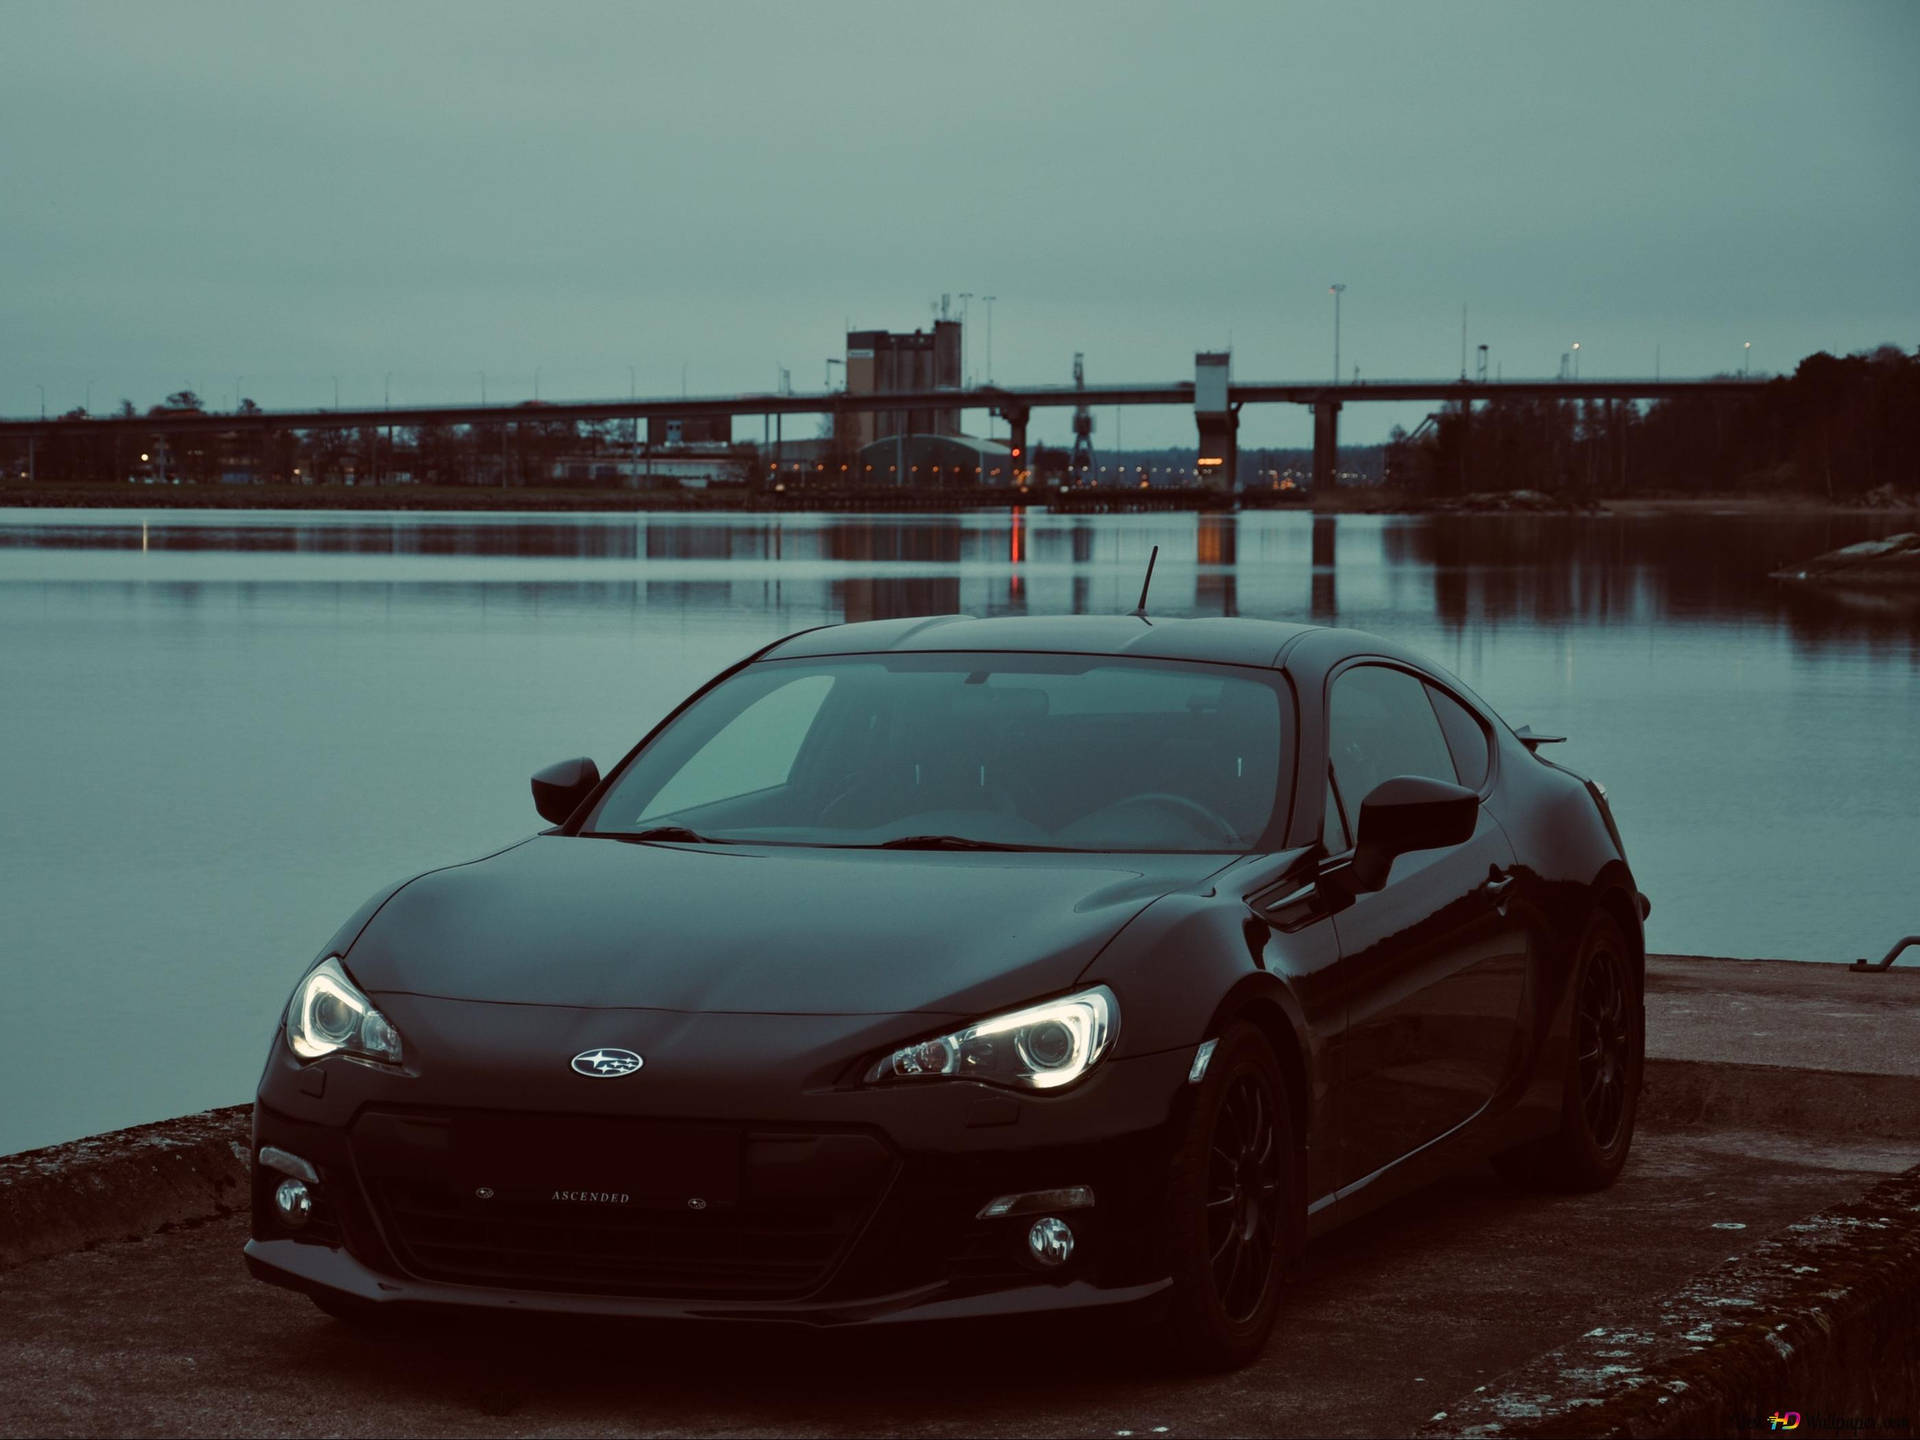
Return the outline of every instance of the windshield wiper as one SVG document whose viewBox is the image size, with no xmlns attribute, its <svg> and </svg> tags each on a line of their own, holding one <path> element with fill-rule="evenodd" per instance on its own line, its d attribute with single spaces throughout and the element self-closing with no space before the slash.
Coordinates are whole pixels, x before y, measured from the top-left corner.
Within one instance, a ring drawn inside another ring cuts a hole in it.
<svg viewBox="0 0 1920 1440">
<path fill-rule="evenodd" d="M 594 838 L 608 838 L 630 843 L 679 843 L 728 844 L 737 842 L 702 835 L 688 827 L 677 825 L 661 825 L 634 832 L 602 831 L 588 832 Z"/>
<path fill-rule="evenodd" d="M 989 841 L 948 834 L 926 834 L 897 837 L 866 848 L 928 850 L 1029 851 L 1051 848 L 1047 847 Z"/>
</svg>

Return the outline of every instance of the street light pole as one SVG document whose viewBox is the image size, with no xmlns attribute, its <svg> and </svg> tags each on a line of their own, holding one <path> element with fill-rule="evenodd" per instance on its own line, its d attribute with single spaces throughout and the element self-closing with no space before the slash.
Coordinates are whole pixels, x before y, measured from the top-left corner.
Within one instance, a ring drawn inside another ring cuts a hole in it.
<svg viewBox="0 0 1920 1440">
<path fill-rule="evenodd" d="M 46 417 L 46 412 L 45 389 L 44 384 L 37 384 L 36 387 L 39 392 L 39 397 L 40 419 L 44 420 Z"/>
<path fill-rule="evenodd" d="M 959 292 L 962 308 L 961 374 L 960 378 L 963 388 L 971 383 L 966 364 L 966 341 L 968 320 L 970 313 L 970 302 L 973 297 L 973 292 Z"/>
<path fill-rule="evenodd" d="M 992 307 L 997 297 L 985 294 L 982 298 L 986 308 L 987 318 L 985 376 L 987 384 L 992 384 Z"/>
<path fill-rule="evenodd" d="M 1752 342 L 1744 342 L 1743 349 L 1743 378 L 1750 378 L 1750 358 L 1752 346 Z"/>
<path fill-rule="evenodd" d="M 1341 297 L 1347 286 L 1343 283 L 1336 283 L 1329 287 L 1334 300 L 1334 350 L 1333 381 L 1337 386 L 1340 376 L 1340 315 Z"/>
<path fill-rule="evenodd" d="M 626 481 L 629 488 L 634 488 L 637 481 L 637 459 L 639 418 L 637 414 L 629 417 L 629 440 Z M 637 398 L 637 380 L 635 367 L 630 363 L 627 367 L 629 374 L 629 400 Z"/>
<path fill-rule="evenodd" d="M 1579 354 L 1581 347 L 1580 342 L 1575 341 L 1571 345 L 1573 368 L 1573 378 L 1577 381 L 1579 377 Z"/>
</svg>

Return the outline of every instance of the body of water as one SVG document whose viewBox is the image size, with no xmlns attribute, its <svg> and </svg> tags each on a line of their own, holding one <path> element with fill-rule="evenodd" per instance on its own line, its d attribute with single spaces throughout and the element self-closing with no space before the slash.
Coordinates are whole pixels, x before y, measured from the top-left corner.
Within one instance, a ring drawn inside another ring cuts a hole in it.
<svg viewBox="0 0 1920 1440">
<path fill-rule="evenodd" d="M 752 648 L 802 626 L 907 614 L 1125 611 L 1133 607 L 1150 547 L 1162 546 L 1151 608 L 1166 615 L 1228 613 L 1359 626 L 1410 642 L 1455 671 L 1514 723 L 1573 737 L 1555 756 L 1606 781 L 1641 884 L 1655 902 L 1648 935 L 1655 950 L 1831 962 L 1879 952 L 1920 920 L 1920 596 L 1805 593 L 1764 578 L 1777 565 L 1898 527 L 1881 518 L 1315 517 L 1291 513 L 1079 517 L 1020 511 L 937 516 L 438 515 L 178 512 L 0 511 L 0 1154 L 246 1098 L 295 974 L 364 897 L 398 875 L 480 853 L 539 828 L 525 778 L 544 763 L 584 752 L 607 766 L 689 690 Z"/>
</svg>

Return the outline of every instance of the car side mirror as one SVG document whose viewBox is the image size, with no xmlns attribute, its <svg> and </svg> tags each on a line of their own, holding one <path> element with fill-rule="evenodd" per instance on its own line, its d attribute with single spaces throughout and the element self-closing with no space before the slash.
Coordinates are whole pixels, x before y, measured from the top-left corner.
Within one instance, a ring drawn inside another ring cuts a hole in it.
<svg viewBox="0 0 1920 1440">
<path fill-rule="evenodd" d="M 1402 854 L 1457 845 L 1471 838 L 1477 825 L 1478 799 L 1475 792 L 1458 785 L 1418 776 L 1398 776 L 1382 782 L 1363 799 L 1350 872 L 1352 887 L 1358 891 L 1377 891 L 1385 886 L 1394 859 Z"/>
<path fill-rule="evenodd" d="M 535 808 L 542 817 L 555 824 L 564 823 L 598 784 L 601 777 L 594 760 L 578 756 L 549 766 L 532 775 L 531 786 Z"/>
</svg>

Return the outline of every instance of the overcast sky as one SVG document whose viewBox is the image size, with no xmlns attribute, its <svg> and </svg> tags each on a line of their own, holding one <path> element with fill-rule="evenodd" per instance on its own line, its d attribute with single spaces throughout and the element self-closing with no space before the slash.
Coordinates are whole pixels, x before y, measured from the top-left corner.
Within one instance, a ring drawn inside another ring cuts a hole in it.
<svg viewBox="0 0 1920 1440">
<path fill-rule="evenodd" d="M 1920 344 L 1920 4 L 1392 5 L 957 3 L 658 4 L 0 3 L 0 414 L 48 411 L 150 402 L 189 384 L 222 409 L 241 392 L 276 407 L 353 404 L 475 398 L 549 398 L 627 393 L 711 392 L 771 388 L 783 364 L 798 388 L 818 388 L 845 326 L 913 329 L 942 293 L 994 294 L 992 368 L 999 381 L 1065 382 L 1078 349 L 1093 381 L 1191 378 L 1194 349 L 1232 346 L 1237 379 L 1320 377 L 1332 370 L 1331 282 L 1344 282 L 1342 368 L 1365 379 L 1458 373 L 1461 310 L 1506 377 L 1552 374 L 1575 339 L 1588 375 L 1691 374 L 1738 369 L 1748 340 L 1755 369 L 1788 369 L 1808 351 Z M 1308 417 L 1293 408 L 1248 413 L 1244 442 L 1309 444 Z M 1133 412 L 1127 444 L 1190 442 L 1192 421 L 1173 412 Z M 1353 408 L 1342 438 L 1371 439 L 1403 413 Z M 968 364 L 986 373 L 984 306 L 974 301 Z"/>
</svg>

